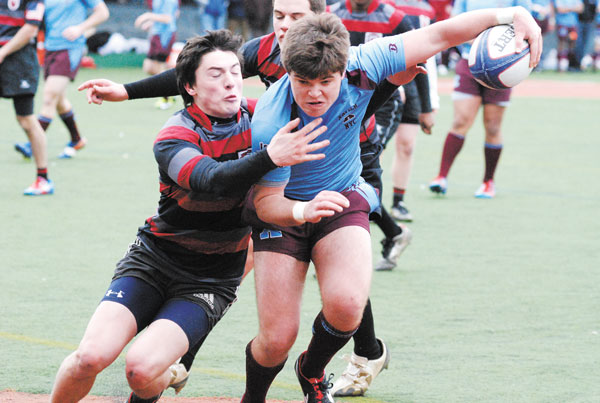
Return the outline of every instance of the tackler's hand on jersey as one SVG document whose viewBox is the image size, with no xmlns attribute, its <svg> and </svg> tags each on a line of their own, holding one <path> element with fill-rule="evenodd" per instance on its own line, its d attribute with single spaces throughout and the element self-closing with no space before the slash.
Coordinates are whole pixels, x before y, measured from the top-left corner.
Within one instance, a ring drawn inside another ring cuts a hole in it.
<svg viewBox="0 0 600 403">
<path fill-rule="evenodd" d="M 329 145 L 329 139 L 314 143 L 310 143 L 327 130 L 326 126 L 320 126 L 322 119 L 320 118 L 314 120 L 300 130 L 294 131 L 300 122 L 300 119 L 296 118 L 288 123 L 278 131 L 272 139 L 267 147 L 267 151 L 272 161 L 279 167 L 288 166 L 308 161 L 318 160 L 324 158 L 326 154 L 313 152 Z"/>
</svg>

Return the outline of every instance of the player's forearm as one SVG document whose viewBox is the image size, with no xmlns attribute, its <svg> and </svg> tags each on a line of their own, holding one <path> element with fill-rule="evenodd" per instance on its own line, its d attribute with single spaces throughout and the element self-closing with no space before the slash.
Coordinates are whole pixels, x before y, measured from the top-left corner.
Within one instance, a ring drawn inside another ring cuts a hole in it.
<svg viewBox="0 0 600 403">
<path fill-rule="evenodd" d="M 172 22 L 172 18 L 171 15 L 167 14 L 152 14 L 152 19 L 154 22 L 165 23 L 163 24 L 168 24 Z"/>
<path fill-rule="evenodd" d="M 423 28 L 415 30 L 402 34 L 407 66 L 424 62 L 433 55 L 441 51 L 461 44 L 474 39 L 480 33 L 488 28 L 505 22 L 499 21 L 498 16 L 502 11 L 527 12 L 523 7 L 512 7 L 508 9 L 493 8 L 471 11 L 457 15 L 451 18 L 435 23 Z"/>
<path fill-rule="evenodd" d="M 124 86 L 130 100 L 135 99 L 175 96 L 179 94 L 176 75 L 176 70 L 173 68 L 156 75 L 130 83 L 125 84 Z"/>
<path fill-rule="evenodd" d="M 86 20 L 81 23 L 80 26 L 83 32 L 89 29 L 94 28 L 107 20 L 108 20 L 110 13 L 108 7 L 102 2 L 94 7 L 93 11 Z"/>
<path fill-rule="evenodd" d="M 257 190 L 254 199 L 254 203 L 258 217 L 264 222 L 281 226 L 295 226 L 301 224 L 301 222 L 295 219 L 293 211 L 295 204 L 300 202 L 288 199 L 283 195 L 283 189 L 281 194 L 273 194 L 263 195 L 260 190 Z"/>
<path fill-rule="evenodd" d="M 428 113 L 432 111 L 430 96 L 430 92 L 429 77 L 423 74 L 418 74 L 414 79 L 417 87 L 421 109 L 421 113 Z"/>
<path fill-rule="evenodd" d="M 36 36 L 38 31 L 38 27 L 34 25 L 30 24 L 26 24 L 18 30 L 13 38 L 12 38 L 4 45 L 0 49 L 1 54 L 5 57 L 19 50 L 31 42 Z"/>
</svg>

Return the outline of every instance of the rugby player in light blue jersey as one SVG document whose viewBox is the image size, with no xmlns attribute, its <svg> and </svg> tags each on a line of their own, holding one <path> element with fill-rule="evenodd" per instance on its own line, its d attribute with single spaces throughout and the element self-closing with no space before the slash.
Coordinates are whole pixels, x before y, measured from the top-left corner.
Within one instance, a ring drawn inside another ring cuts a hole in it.
<svg viewBox="0 0 600 403">
<path fill-rule="evenodd" d="M 143 68 L 144 72 L 150 75 L 158 74 L 167 69 L 167 60 L 169 56 L 176 37 L 176 21 L 179 15 L 179 0 L 152 0 L 152 11 L 144 13 L 136 19 L 134 25 L 139 28 L 149 32 L 150 48 L 148 53 L 143 63 Z M 167 109 L 174 104 L 174 99 L 165 96 L 156 103 L 156 107 L 160 109 Z"/>
<path fill-rule="evenodd" d="M 43 129 L 46 130 L 57 113 L 69 131 L 70 138 L 59 158 L 71 158 L 86 145 L 86 139 L 80 135 L 75 119 L 72 105 L 65 95 L 69 83 L 74 81 L 86 48 L 86 33 L 108 19 L 109 11 L 103 0 L 46 0 L 45 27 L 45 49 L 44 76 L 45 80 L 43 96 L 43 104 L 38 119 Z"/>
<path fill-rule="evenodd" d="M 531 48 L 531 66 L 538 64 L 541 48 L 540 28 L 528 12 L 520 6 L 508 9 L 492 9 L 475 11 L 400 35 L 376 39 L 356 48 L 349 48 L 349 35 L 339 18 L 329 14 L 307 16 L 293 23 L 286 35 L 281 58 L 287 73 L 260 98 L 252 121 L 253 150 L 257 151 L 268 145 L 273 135 L 291 118 L 300 118 L 299 128 L 320 117 L 328 129 L 323 136 L 330 141 L 325 159 L 274 170 L 264 176 L 254 190 L 253 200 L 256 215 L 252 235 L 255 251 L 255 280 L 259 321 L 258 335 L 249 343 L 246 366 L 246 389 L 242 402 L 263 402 L 271 383 L 286 361 L 288 353 L 295 341 L 299 327 L 302 292 L 310 260 L 314 263 L 321 294 L 322 307 L 313 324 L 313 336 L 307 350 L 297 359 L 295 369 L 306 403 L 333 402 L 325 374 L 325 366 L 352 336 L 360 323 L 370 287 L 372 264 L 368 214 L 379 202 L 375 190 L 360 178 L 361 167 L 359 141 L 360 123 L 365 113 L 368 101 L 377 83 L 389 76 L 425 61 L 440 51 L 475 38 L 482 31 L 497 24 L 514 23 L 518 48 L 522 48 L 524 39 L 529 40 Z"/>
</svg>

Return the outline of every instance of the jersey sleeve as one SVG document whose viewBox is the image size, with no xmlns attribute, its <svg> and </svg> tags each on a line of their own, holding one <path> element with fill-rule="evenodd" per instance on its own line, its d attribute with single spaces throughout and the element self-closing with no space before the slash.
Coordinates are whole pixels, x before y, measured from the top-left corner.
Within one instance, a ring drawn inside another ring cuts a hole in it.
<svg viewBox="0 0 600 403">
<path fill-rule="evenodd" d="M 25 12 L 25 23 L 27 24 L 34 25 L 39 27 L 41 25 L 43 18 L 45 9 L 44 0 L 36 0 L 34 1 L 28 1 Z"/>
<path fill-rule="evenodd" d="M 244 78 L 253 77 L 259 75 L 258 68 L 258 50 L 260 41 L 260 37 L 251 40 L 247 42 L 242 46 L 241 51 L 243 57 L 242 74 Z"/>
<path fill-rule="evenodd" d="M 144 98 L 160 97 L 160 96 L 164 97 L 180 95 L 178 90 L 176 72 L 175 68 L 172 68 L 161 73 L 130 83 L 124 84 L 124 87 L 128 95 L 129 100 Z"/>
<path fill-rule="evenodd" d="M 199 136 L 195 131 L 179 126 L 167 126 L 161 130 L 154 144 L 154 153 L 161 173 L 166 174 L 170 180 L 182 188 L 194 191 L 227 196 L 244 194 L 267 172 L 275 167 L 267 152 L 263 151 L 239 159 L 226 161 L 217 161 L 203 153 L 199 145 Z"/>
<path fill-rule="evenodd" d="M 394 35 L 373 40 L 359 46 L 350 48 L 350 56 L 348 68 L 349 71 L 359 70 L 368 77 L 369 80 L 375 83 L 379 83 L 389 76 L 406 69 L 403 44 L 401 35 Z"/>
<path fill-rule="evenodd" d="M 98 4 L 103 3 L 103 0 L 81 0 L 82 3 L 86 8 L 91 9 L 92 9 L 98 5 Z"/>
</svg>

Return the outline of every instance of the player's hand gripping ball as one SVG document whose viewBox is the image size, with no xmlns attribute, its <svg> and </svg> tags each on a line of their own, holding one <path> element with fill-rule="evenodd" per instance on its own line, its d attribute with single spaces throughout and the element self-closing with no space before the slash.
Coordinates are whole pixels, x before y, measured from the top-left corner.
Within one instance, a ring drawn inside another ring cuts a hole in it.
<svg viewBox="0 0 600 403">
<path fill-rule="evenodd" d="M 529 66 L 530 58 L 529 44 L 520 52 L 516 53 L 515 34 L 513 25 L 497 25 L 484 31 L 476 38 L 471 47 L 468 60 L 470 70 L 474 78 L 484 86 L 494 89 L 505 89 L 513 87 L 525 79 L 532 70 Z"/>
</svg>

